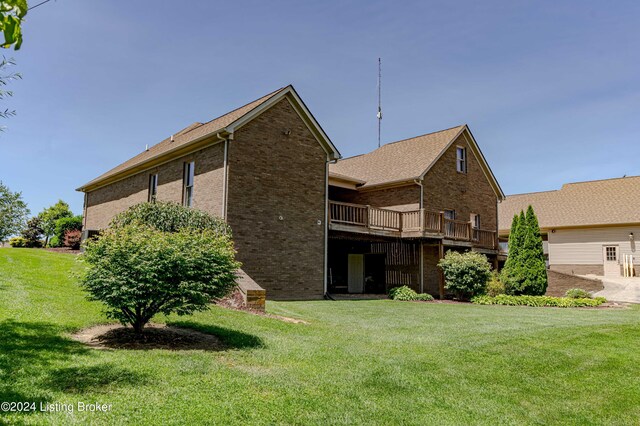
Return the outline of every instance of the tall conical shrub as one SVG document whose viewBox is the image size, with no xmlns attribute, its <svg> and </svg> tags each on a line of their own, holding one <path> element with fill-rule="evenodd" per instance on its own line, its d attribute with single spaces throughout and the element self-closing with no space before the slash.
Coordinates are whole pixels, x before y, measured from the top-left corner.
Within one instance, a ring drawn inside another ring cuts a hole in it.
<svg viewBox="0 0 640 426">
<path fill-rule="evenodd" d="M 519 217 L 516 213 L 513 218 L 509 236 L 508 245 L 508 256 L 503 269 L 506 272 L 517 264 L 517 260 L 518 254 L 520 248 L 518 242 L 518 235 L 520 223 Z"/>
<path fill-rule="evenodd" d="M 522 294 L 521 285 L 523 278 L 522 268 L 523 264 L 521 258 L 527 227 L 525 214 L 521 211 L 519 215 L 515 215 L 511 227 L 508 245 L 508 253 L 507 260 L 501 274 L 501 278 L 508 294 Z"/>
<path fill-rule="evenodd" d="M 525 233 L 522 247 L 519 253 L 519 259 L 521 263 L 522 271 L 522 275 L 521 290 L 523 294 L 534 295 L 544 295 L 548 284 L 545 257 L 544 256 L 543 244 L 537 218 L 531 205 L 528 206 L 525 222 Z"/>
</svg>

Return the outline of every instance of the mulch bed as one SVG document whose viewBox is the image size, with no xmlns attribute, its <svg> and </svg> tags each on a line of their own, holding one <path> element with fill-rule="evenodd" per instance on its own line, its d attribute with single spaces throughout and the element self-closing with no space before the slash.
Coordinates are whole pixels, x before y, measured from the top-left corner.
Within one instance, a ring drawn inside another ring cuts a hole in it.
<svg viewBox="0 0 640 426">
<path fill-rule="evenodd" d="M 119 324 L 101 325 L 82 330 L 72 336 L 72 338 L 93 348 L 98 349 L 152 350 L 150 349 L 219 351 L 227 349 L 218 337 L 198 331 L 189 329 L 152 323 L 147 325 L 141 335 L 137 335 L 131 327 L 125 327 Z"/>
<path fill-rule="evenodd" d="M 79 254 L 82 252 L 79 250 L 73 250 L 69 248 L 65 247 L 53 248 L 48 247 L 50 248 L 43 248 L 43 250 L 60 253 L 73 254 Z"/>
</svg>

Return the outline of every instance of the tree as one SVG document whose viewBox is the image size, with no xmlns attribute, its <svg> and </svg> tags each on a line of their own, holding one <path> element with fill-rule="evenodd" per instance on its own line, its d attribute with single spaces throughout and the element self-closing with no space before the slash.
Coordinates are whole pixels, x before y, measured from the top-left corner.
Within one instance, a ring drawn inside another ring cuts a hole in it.
<svg viewBox="0 0 640 426">
<path fill-rule="evenodd" d="M 2 58 L 1 62 L 0 60 L 0 100 L 13 96 L 13 91 L 7 90 L 1 88 L 9 84 L 11 81 L 22 78 L 21 74 L 17 73 L 10 72 L 6 73 L 6 69 L 10 66 L 15 65 L 15 62 L 11 59 Z M 6 110 L 0 110 L 0 118 L 7 118 L 16 115 L 16 111 L 14 110 L 4 109 Z M 0 130 L 4 130 L 1 127 Z"/>
<path fill-rule="evenodd" d="M 501 278 L 508 294 L 520 294 L 519 289 L 522 278 L 521 270 L 522 268 L 521 253 L 526 233 L 526 220 L 524 212 L 521 211 L 519 215 L 515 215 L 513 220 L 508 243 L 508 256 L 501 274 Z"/>
<path fill-rule="evenodd" d="M 0 3 L 0 30 L 2 31 L 4 38 L 4 43 L 1 44 L 0 47 L 7 48 L 13 46 L 15 50 L 19 50 L 23 40 L 21 28 L 21 25 L 28 11 L 28 5 L 26 0 L 2 0 Z"/>
<path fill-rule="evenodd" d="M 487 282 L 491 274 L 491 267 L 486 256 L 476 252 L 471 251 L 463 253 L 452 251 L 448 251 L 444 258 L 439 261 L 438 265 L 443 271 L 445 279 L 445 288 L 453 292 L 458 299 L 467 300 L 476 295 L 486 293 Z"/>
<path fill-rule="evenodd" d="M 5 185 L 0 180 L 0 242 L 4 242 L 9 237 L 18 233 L 24 228 L 26 220 L 30 212 L 26 204 L 23 200 L 20 192 L 13 192 Z"/>
<path fill-rule="evenodd" d="M 21 25 L 28 10 L 27 0 L 2 0 L 0 3 L 0 30 L 3 34 L 4 40 L 0 47 L 5 48 L 9 48 L 13 46 L 15 50 L 19 50 L 23 41 Z M 19 73 L 4 73 L 9 66 L 16 65 L 13 59 L 3 58 L 0 62 L 0 87 L 4 87 L 11 81 L 22 78 Z M 15 110 L 4 109 L 4 111 L 0 110 L 0 118 L 7 118 L 16 114 Z M 0 88 L 0 100 L 13 96 L 13 92 Z"/>
<path fill-rule="evenodd" d="M 89 293 L 89 298 L 106 304 L 108 317 L 132 326 L 137 334 L 142 333 L 145 326 L 156 313 L 186 315 L 207 309 L 210 303 L 228 294 L 235 287 L 236 271 L 240 265 L 235 259 L 235 252 L 229 228 L 223 221 L 206 213 L 174 204 L 158 203 L 151 206 L 137 205 L 117 216 L 108 228 L 97 239 L 85 241 L 83 259 L 88 264 L 81 284 Z"/>
<path fill-rule="evenodd" d="M 517 213 L 513 218 L 508 241 L 508 256 L 505 262 L 504 266 L 503 271 L 507 271 L 513 268 L 517 263 L 518 254 L 520 249 L 521 244 L 519 231 L 520 223 L 520 217 Z"/>
<path fill-rule="evenodd" d="M 539 224 L 533 208 L 529 205 L 526 213 L 525 226 L 526 231 L 523 242 L 519 258 L 522 265 L 522 281 L 520 286 L 520 290 L 523 294 L 536 295 L 544 295 L 546 291 L 548 283 L 545 258 L 542 239 L 540 233 Z"/>
<path fill-rule="evenodd" d="M 65 240 L 66 233 L 70 231 L 82 231 L 83 219 L 82 215 L 77 215 L 79 216 L 63 217 L 55 221 L 55 226 L 54 235 L 58 242 L 58 243 L 63 244 Z"/>
<path fill-rule="evenodd" d="M 528 206 L 526 215 L 522 210 L 515 220 L 510 231 L 508 257 L 502 272 L 501 278 L 505 285 L 508 294 L 519 295 L 542 295 L 546 292 L 547 284 L 546 266 L 538 222 L 532 207 Z"/>
<path fill-rule="evenodd" d="M 40 247 L 42 244 L 41 239 L 43 235 L 43 230 L 41 224 L 41 219 L 36 216 L 27 221 L 27 227 L 20 232 L 25 241 L 26 247 Z"/>
<path fill-rule="evenodd" d="M 41 220 L 45 238 L 45 246 L 49 244 L 49 239 L 55 232 L 56 220 L 66 217 L 72 217 L 73 215 L 67 203 L 61 200 L 60 200 L 55 204 L 45 209 L 37 215 Z"/>
</svg>

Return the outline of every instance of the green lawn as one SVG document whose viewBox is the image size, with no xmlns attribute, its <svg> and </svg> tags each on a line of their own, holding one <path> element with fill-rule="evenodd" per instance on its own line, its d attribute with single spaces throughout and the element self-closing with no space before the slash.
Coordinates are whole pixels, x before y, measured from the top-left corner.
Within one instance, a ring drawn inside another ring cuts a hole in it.
<svg viewBox="0 0 640 426">
<path fill-rule="evenodd" d="M 218 334 L 233 348 L 222 352 L 184 351 L 97 351 L 70 340 L 67 333 L 106 321 L 99 304 L 87 302 L 73 277 L 80 267 L 73 256 L 28 249 L 0 249 L 0 401 L 31 401 L 54 403 L 99 402 L 113 405 L 110 413 L 68 413 L 0 414 L 0 423 L 32 424 L 249 424 L 637 424 L 640 417 L 640 309 L 593 310 L 464 305 L 378 301 L 268 302 L 269 312 L 306 320 L 310 324 L 295 324 L 218 308 L 191 317 L 158 319 Z"/>
</svg>

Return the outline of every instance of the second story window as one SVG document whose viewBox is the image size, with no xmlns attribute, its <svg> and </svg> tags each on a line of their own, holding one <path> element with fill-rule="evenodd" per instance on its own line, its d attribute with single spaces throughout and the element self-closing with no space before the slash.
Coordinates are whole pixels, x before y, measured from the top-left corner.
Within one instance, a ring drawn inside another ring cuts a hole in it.
<svg viewBox="0 0 640 426">
<path fill-rule="evenodd" d="M 158 179 L 158 174 L 152 174 L 149 178 L 149 183 L 148 200 L 149 202 L 154 203 L 156 202 L 157 193 Z"/>
<path fill-rule="evenodd" d="M 474 229 L 480 229 L 481 225 L 480 215 L 478 214 L 473 214 L 472 212 L 471 217 L 471 222 Z"/>
<path fill-rule="evenodd" d="M 184 168 L 183 187 L 184 185 L 183 194 L 183 205 L 191 208 L 193 201 L 193 194 L 194 178 L 195 162 L 188 162 L 184 164 Z"/>
<path fill-rule="evenodd" d="M 457 171 L 461 173 L 466 173 L 467 171 L 467 163 L 466 148 L 462 147 L 457 147 L 457 163 L 456 161 L 457 167 Z"/>
</svg>

